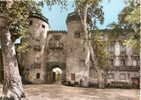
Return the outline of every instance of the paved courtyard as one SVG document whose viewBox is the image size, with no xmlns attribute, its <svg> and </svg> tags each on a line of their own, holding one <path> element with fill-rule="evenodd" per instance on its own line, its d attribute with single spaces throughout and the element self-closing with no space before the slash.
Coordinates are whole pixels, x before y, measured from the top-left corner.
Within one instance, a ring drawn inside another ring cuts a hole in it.
<svg viewBox="0 0 141 100">
<path fill-rule="evenodd" d="M 29 95 L 29 100 L 139 100 L 139 90 L 137 89 L 103 89 L 87 88 L 71 87 L 64 86 L 60 85 L 25 85 L 24 87 L 27 94 L 28 97 Z M 1 88 L 2 90 L 2 85 L 0 85 L 0 90 Z M 1 95 L 1 90 L 0 91 L 0 97 Z"/>
</svg>

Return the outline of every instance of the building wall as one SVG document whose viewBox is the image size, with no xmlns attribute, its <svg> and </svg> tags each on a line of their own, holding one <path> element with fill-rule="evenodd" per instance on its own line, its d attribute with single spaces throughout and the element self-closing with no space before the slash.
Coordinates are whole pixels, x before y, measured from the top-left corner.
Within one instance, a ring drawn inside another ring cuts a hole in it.
<svg viewBox="0 0 141 100">
<path fill-rule="evenodd" d="M 65 42 L 65 38 L 67 34 L 67 32 L 63 31 L 53 31 L 49 32 L 46 46 L 44 59 L 44 63 L 47 74 L 46 77 L 48 77 L 47 79 L 47 83 L 53 83 L 52 76 L 53 78 L 52 73 L 53 75 L 53 69 L 58 67 L 62 70 L 63 74 L 62 77 L 65 77 L 66 71 L 66 57 L 65 44 L 66 40 Z"/>
<path fill-rule="evenodd" d="M 113 59 L 111 65 L 112 63 L 113 68 L 112 69 L 114 70 L 110 70 L 107 75 L 107 84 L 109 84 L 113 82 L 124 82 L 130 84 L 128 85 L 132 85 L 133 84 L 133 80 L 134 78 L 138 78 L 138 80 L 140 76 L 139 73 L 139 55 L 134 54 L 133 51 L 133 47 L 130 43 L 130 46 L 126 45 L 122 45 L 125 44 L 124 41 L 126 39 L 121 39 L 125 36 L 117 38 L 117 40 L 114 40 L 112 44 L 113 44 L 114 50 L 112 47 L 110 51 L 112 51 L 111 54 L 112 55 L 111 59 Z"/>
<path fill-rule="evenodd" d="M 48 44 L 46 44 L 46 50 L 45 55 L 46 53 L 46 60 L 45 58 L 46 62 L 45 60 L 46 64 L 48 62 L 66 62 L 66 54 L 65 47 L 64 47 L 66 40 L 65 42 L 65 38 L 67 34 L 68 33 L 64 33 L 58 32 L 57 31 L 55 32 L 49 33 L 48 37 L 50 37 L 49 42 L 48 40 Z"/>
</svg>

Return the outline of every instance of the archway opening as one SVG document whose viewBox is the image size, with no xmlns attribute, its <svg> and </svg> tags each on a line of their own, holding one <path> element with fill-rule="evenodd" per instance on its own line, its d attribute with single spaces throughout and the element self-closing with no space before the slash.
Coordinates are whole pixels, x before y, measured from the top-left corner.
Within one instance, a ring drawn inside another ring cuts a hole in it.
<svg viewBox="0 0 141 100">
<path fill-rule="evenodd" d="M 53 77 L 53 82 L 59 84 L 61 83 L 62 79 L 62 72 L 63 74 L 62 69 L 58 68 L 60 67 L 56 67 L 52 69 Z"/>
</svg>

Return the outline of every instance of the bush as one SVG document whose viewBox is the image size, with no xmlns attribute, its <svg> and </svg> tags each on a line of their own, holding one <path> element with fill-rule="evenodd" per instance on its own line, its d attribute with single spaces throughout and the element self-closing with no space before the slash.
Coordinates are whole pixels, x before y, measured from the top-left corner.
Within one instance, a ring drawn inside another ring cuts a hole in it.
<svg viewBox="0 0 141 100">
<path fill-rule="evenodd" d="M 89 86 L 90 87 L 98 88 L 99 87 L 97 83 L 91 83 L 90 81 Z"/>
<path fill-rule="evenodd" d="M 128 88 L 132 88 L 131 84 L 130 84 L 126 82 L 112 82 L 105 85 L 107 86 L 105 87 L 110 88 L 122 88 L 127 89 Z"/>
<path fill-rule="evenodd" d="M 14 100 L 14 98 L 2 97 L 0 97 L 0 100 Z"/>
<path fill-rule="evenodd" d="M 79 82 L 75 82 L 74 85 L 75 86 L 79 86 Z"/>
</svg>

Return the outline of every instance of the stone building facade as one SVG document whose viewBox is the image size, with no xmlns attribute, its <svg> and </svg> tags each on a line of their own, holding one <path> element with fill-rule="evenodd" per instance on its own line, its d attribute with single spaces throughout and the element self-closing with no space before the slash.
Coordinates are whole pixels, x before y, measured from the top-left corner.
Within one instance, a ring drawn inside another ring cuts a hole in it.
<svg viewBox="0 0 141 100">
<path fill-rule="evenodd" d="M 29 37 L 22 40 L 24 43 L 24 41 L 28 41 L 30 45 L 29 46 L 30 50 L 26 52 L 20 54 L 20 66 L 24 66 L 24 71 L 22 75 L 23 79 L 32 83 L 54 83 L 55 81 L 55 75 L 57 75 L 53 71 L 54 68 L 60 68 L 62 71 L 61 76 L 61 80 L 63 84 L 67 83 L 80 85 L 83 80 L 83 86 L 88 86 L 91 81 L 92 85 L 97 83 L 97 78 L 94 73 L 95 73 L 94 69 L 87 68 L 85 65 L 86 51 L 83 43 L 84 41 L 84 34 L 81 22 L 79 16 L 75 13 L 70 13 L 67 18 L 66 21 L 67 27 L 67 31 L 65 31 L 51 30 L 50 26 L 47 19 L 44 17 L 37 14 L 34 15 L 30 17 L 30 28 Z M 109 71 L 107 77 L 106 84 L 110 84 L 116 82 L 121 82 L 129 84 L 133 84 L 133 81 L 135 84 L 139 84 L 139 57 L 140 56 L 136 55 L 134 57 L 132 49 L 127 47 L 127 48 L 122 45 L 120 41 L 123 40 L 124 39 L 120 38 L 121 40 L 114 40 L 112 46 L 108 46 L 110 47 L 109 51 L 113 53 L 110 60 L 113 66 Z M 105 32 L 109 31 L 103 30 L 101 31 Z"/>
</svg>

